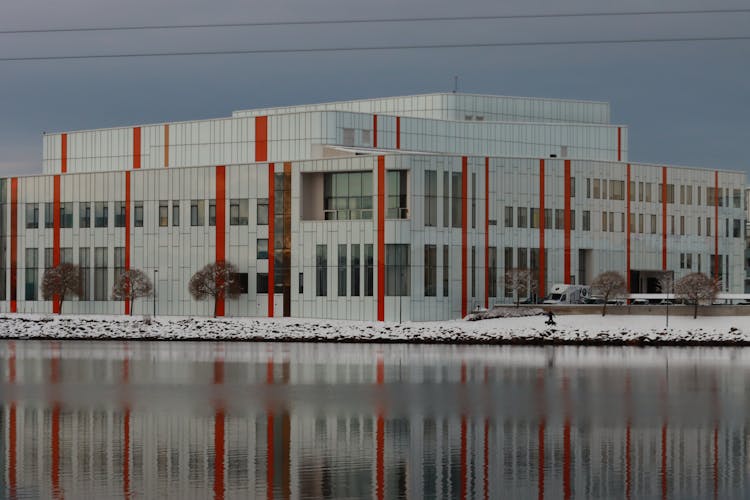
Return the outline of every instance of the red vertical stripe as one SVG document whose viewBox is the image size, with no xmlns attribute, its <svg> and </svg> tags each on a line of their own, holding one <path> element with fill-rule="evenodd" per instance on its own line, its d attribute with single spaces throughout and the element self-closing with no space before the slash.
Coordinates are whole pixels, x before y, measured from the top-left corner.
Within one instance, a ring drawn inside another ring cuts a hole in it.
<svg viewBox="0 0 750 500">
<path fill-rule="evenodd" d="M 125 251 L 125 271 L 130 270 L 130 244 L 131 222 L 130 216 L 131 210 L 131 176 L 129 171 L 125 171 Z M 130 314 L 130 309 L 131 305 L 129 300 L 126 298 L 124 306 L 125 313 L 126 315 Z"/>
<path fill-rule="evenodd" d="M 133 169 L 141 169 L 141 127 L 133 127 Z"/>
<path fill-rule="evenodd" d="M 61 136 L 61 173 L 67 173 L 67 162 L 68 158 L 67 145 L 67 133 L 63 133 Z"/>
<path fill-rule="evenodd" d="M 625 228 L 626 234 L 626 279 L 628 292 L 631 292 L 631 212 L 631 165 L 627 163 L 626 170 L 626 187 L 627 191 L 626 200 L 626 217 L 627 227 Z"/>
<path fill-rule="evenodd" d="M 400 117 L 396 117 L 396 149 L 400 149 L 401 145 L 401 122 Z"/>
<path fill-rule="evenodd" d="M 714 245 L 715 249 L 714 254 L 714 274 L 715 280 L 719 280 L 719 217 L 718 213 L 719 201 L 719 172 L 715 170 L 714 208 L 714 217 L 715 221 L 714 226 Z"/>
<path fill-rule="evenodd" d="M 225 166 L 216 166 L 216 217 L 215 230 L 216 262 L 222 262 L 226 260 L 226 191 Z M 221 293 L 216 299 L 216 316 L 225 316 L 225 297 Z"/>
<path fill-rule="evenodd" d="M 18 242 L 18 178 L 11 178 L 11 187 L 10 228 L 10 312 L 17 313 L 17 264 Z"/>
<path fill-rule="evenodd" d="M 129 500 L 131 496 L 130 487 L 130 442 L 131 438 L 130 433 L 130 409 L 126 407 L 124 416 L 123 443 L 123 496 L 125 500 Z"/>
<path fill-rule="evenodd" d="M 461 274 L 462 278 L 461 285 L 461 318 L 467 315 L 467 252 L 468 238 L 467 215 L 468 167 L 468 159 L 465 155 L 462 159 L 462 184 L 461 201 L 462 205 L 461 254 Z"/>
<path fill-rule="evenodd" d="M 214 431 L 214 498 L 217 500 L 223 500 L 225 491 L 224 480 L 225 431 L 225 416 L 223 410 L 217 410 L 215 414 Z"/>
<path fill-rule="evenodd" d="M 667 168 L 662 166 L 662 270 L 667 270 Z"/>
<path fill-rule="evenodd" d="M 622 147 L 621 132 L 622 132 L 621 127 L 617 127 L 617 161 L 621 161 L 622 154 L 621 156 Z"/>
<path fill-rule="evenodd" d="M 275 247 L 274 243 L 275 237 L 275 186 L 274 163 L 268 164 L 268 194 L 269 198 L 268 231 L 268 308 L 267 313 L 268 317 L 274 317 L 274 301 L 275 279 Z"/>
<path fill-rule="evenodd" d="M 61 222 L 60 218 L 61 196 L 60 175 L 55 175 L 53 178 L 53 267 L 60 265 L 60 230 Z M 56 294 L 53 297 L 53 313 L 59 314 L 61 305 L 60 296 Z"/>
<path fill-rule="evenodd" d="M 373 147 L 376 148 L 378 147 L 378 115 L 374 114 L 376 115 L 373 115 Z"/>
<path fill-rule="evenodd" d="M 570 284 L 571 272 L 571 185 L 571 160 L 565 160 L 564 163 L 564 275 L 563 279 L 565 284 Z"/>
<path fill-rule="evenodd" d="M 489 226 L 489 221 L 490 203 L 489 198 L 490 188 L 489 163 L 490 161 L 488 156 L 485 159 L 485 221 L 484 228 L 485 232 L 484 259 L 484 275 L 485 279 L 484 292 L 484 307 L 489 309 Z"/>
<path fill-rule="evenodd" d="M 255 119 L 255 162 L 263 162 L 267 161 L 267 151 L 268 129 L 267 131 L 268 123 L 268 116 L 257 116 Z"/>
<path fill-rule="evenodd" d="M 545 274 L 546 270 L 545 253 L 545 160 L 540 158 L 539 163 L 539 218 L 539 273 L 538 294 L 541 298 L 545 296 Z"/>
<path fill-rule="evenodd" d="M 385 156 L 378 156 L 377 165 L 377 218 L 377 291 L 378 295 L 377 302 L 377 321 L 384 321 L 385 309 L 385 207 Z"/>
</svg>

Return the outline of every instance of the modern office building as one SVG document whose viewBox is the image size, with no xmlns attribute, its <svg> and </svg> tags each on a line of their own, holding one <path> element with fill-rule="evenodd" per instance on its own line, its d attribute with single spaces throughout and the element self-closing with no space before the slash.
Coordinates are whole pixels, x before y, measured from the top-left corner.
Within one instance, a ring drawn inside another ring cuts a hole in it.
<svg viewBox="0 0 750 500">
<path fill-rule="evenodd" d="M 435 320 L 461 317 L 475 307 L 511 301 L 515 292 L 503 280 L 507 268 L 530 268 L 539 276 L 538 295 L 543 296 L 553 283 L 589 283 L 600 271 L 615 270 L 627 275 L 631 292 L 654 291 L 661 272 L 672 271 L 676 277 L 698 270 L 720 278 L 724 291 L 744 291 L 744 172 L 629 163 L 627 126 L 611 124 L 608 103 L 456 94 L 446 93 L 241 111 L 228 118 L 51 134 L 43 138 L 43 175 L 1 179 L 0 310 L 47 313 L 59 309 L 58 301 L 42 301 L 39 288 L 44 270 L 66 261 L 81 266 L 83 297 L 65 302 L 65 312 L 118 314 L 129 311 L 130 303 L 109 300 L 114 279 L 124 269 L 139 268 L 155 279 L 157 314 L 208 315 L 214 305 L 193 300 L 188 291 L 188 279 L 208 262 L 227 260 L 238 267 L 243 292 L 238 299 L 220 300 L 218 313 L 231 316 L 289 316 L 368 320 Z M 151 302 L 136 304 L 136 313 L 151 312 Z"/>
</svg>

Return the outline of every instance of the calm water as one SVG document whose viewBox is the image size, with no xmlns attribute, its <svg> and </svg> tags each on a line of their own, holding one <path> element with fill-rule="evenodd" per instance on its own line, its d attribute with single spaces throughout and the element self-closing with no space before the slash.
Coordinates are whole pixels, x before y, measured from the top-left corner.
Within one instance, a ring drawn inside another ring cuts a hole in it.
<svg viewBox="0 0 750 500">
<path fill-rule="evenodd" d="M 1 342 L 0 347 L 0 498 L 415 498 L 741 498 L 750 496 L 748 449 L 750 350 L 730 349 L 471 347 L 442 346 L 148 342 Z"/>
</svg>

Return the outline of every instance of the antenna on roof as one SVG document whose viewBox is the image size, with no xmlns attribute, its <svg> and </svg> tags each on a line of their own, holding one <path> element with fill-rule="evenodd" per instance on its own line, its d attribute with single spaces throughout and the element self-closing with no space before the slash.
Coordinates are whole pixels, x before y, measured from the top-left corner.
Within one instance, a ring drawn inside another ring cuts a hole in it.
<svg viewBox="0 0 750 500">
<path fill-rule="evenodd" d="M 458 75 L 454 76 L 454 84 L 453 88 L 452 93 L 456 93 L 458 89 Z"/>
</svg>

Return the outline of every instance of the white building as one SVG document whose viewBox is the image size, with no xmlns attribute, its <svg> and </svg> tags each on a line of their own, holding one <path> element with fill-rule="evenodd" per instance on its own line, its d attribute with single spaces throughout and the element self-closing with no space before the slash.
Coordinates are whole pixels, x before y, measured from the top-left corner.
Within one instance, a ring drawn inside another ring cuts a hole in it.
<svg viewBox="0 0 750 500">
<path fill-rule="evenodd" d="M 627 126 L 610 124 L 607 103 L 453 94 L 422 95 L 236 112 L 229 118 L 44 135 L 43 175 L 1 180 L 2 208 L 0 311 L 50 312 L 58 305 L 41 299 L 39 287 L 44 269 L 67 261 L 82 267 L 84 297 L 65 302 L 65 312 L 118 314 L 129 310 L 130 304 L 109 300 L 115 276 L 123 269 L 138 268 L 156 277 L 157 313 L 181 315 L 211 314 L 213 305 L 192 300 L 186 286 L 191 276 L 207 263 L 225 259 L 238 267 L 244 287 L 240 298 L 219 303 L 221 315 L 290 316 L 371 320 L 430 320 L 460 317 L 473 307 L 512 300 L 513 291 L 504 287 L 504 270 L 520 266 L 538 271 L 540 297 L 554 283 L 589 283 L 597 273 L 613 269 L 628 275 L 631 292 L 654 291 L 655 278 L 666 269 L 678 277 L 697 270 L 720 277 L 725 290 L 741 292 L 744 286 L 744 172 L 628 163 Z M 151 303 L 139 303 L 135 312 L 151 312 Z"/>
</svg>

